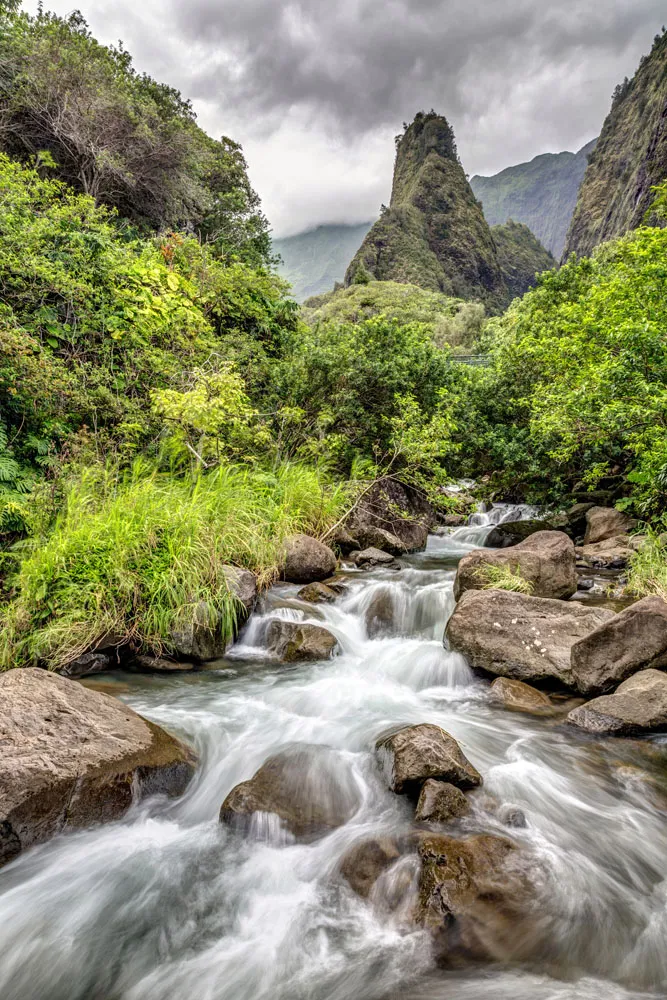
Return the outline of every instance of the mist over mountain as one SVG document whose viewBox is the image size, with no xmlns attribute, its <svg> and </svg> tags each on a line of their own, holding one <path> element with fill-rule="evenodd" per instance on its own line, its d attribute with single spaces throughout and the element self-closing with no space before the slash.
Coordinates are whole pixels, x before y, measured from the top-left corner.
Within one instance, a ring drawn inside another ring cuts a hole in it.
<svg viewBox="0 0 667 1000">
<path fill-rule="evenodd" d="M 311 297 L 330 291 L 336 283 L 343 280 L 348 263 L 371 226 L 371 221 L 354 225 L 323 225 L 299 234 L 273 241 L 273 250 L 281 256 L 281 262 L 278 268 L 279 274 L 291 284 L 294 297 L 300 303 Z"/>
</svg>

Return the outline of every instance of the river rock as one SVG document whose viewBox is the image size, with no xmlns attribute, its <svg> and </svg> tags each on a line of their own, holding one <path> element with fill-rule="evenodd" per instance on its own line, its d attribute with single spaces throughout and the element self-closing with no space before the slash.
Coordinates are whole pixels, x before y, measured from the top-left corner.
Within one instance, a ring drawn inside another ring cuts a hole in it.
<svg viewBox="0 0 667 1000">
<path fill-rule="evenodd" d="M 570 650 L 576 642 L 613 617 L 613 612 L 603 608 L 587 607 L 574 603 L 527 596 L 506 591 L 471 591 L 463 595 L 447 625 L 446 638 L 451 649 L 463 653 L 473 668 L 492 674 L 530 683 L 558 682 L 568 687 L 576 687 L 570 663 Z"/>
<path fill-rule="evenodd" d="M 635 550 L 630 535 L 619 535 L 595 543 L 582 546 L 578 554 L 587 566 L 599 569 L 624 569 Z"/>
<path fill-rule="evenodd" d="M 527 519 L 522 521 L 504 522 L 496 525 L 488 535 L 485 543 L 486 547 L 495 548 L 502 548 L 516 545 L 539 531 L 548 531 L 553 528 L 548 521 Z"/>
<path fill-rule="evenodd" d="M 273 814 L 279 817 L 284 827 L 298 839 L 312 839 L 344 824 L 354 815 L 360 804 L 359 792 L 352 772 L 340 753 L 324 745 L 296 744 L 282 750 L 265 761 L 252 778 L 235 786 L 223 803 L 220 813 L 220 821 L 247 833 L 252 827 L 255 814 Z"/>
<path fill-rule="evenodd" d="M 638 601 L 613 617 L 573 645 L 571 652 L 571 665 L 577 688 L 583 695 L 603 694 L 615 688 L 619 683 L 638 671 L 650 667 L 661 668 L 667 666 L 667 603 L 659 597 L 651 596 Z"/>
<path fill-rule="evenodd" d="M 567 721 L 591 733 L 624 736 L 667 730 L 667 673 L 653 669 L 646 669 L 635 674 L 619 686 L 614 694 L 598 697 L 574 709 L 567 717 Z"/>
<path fill-rule="evenodd" d="M 553 529 L 564 531 L 573 541 L 584 537 L 587 525 L 586 516 L 589 510 L 596 505 L 590 502 L 578 503 L 574 505 L 566 511 L 556 514 L 549 518 Z"/>
<path fill-rule="evenodd" d="M 584 545 L 591 545 L 621 535 L 628 533 L 637 525 L 637 521 L 626 514 L 613 508 L 594 506 L 587 511 L 586 518 L 586 529 L 584 539 Z"/>
<path fill-rule="evenodd" d="M 376 752 L 389 786 L 393 792 L 417 797 L 425 781 L 431 778 L 450 783 L 461 789 L 469 789 L 482 785 L 482 777 L 462 752 L 456 740 L 439 726 L 431 724 L 419 724 L 400 728 L 383 735 L 376 741 Z"/>
<path fill-rule="evenodd" d="M 222 566 L 222 573 L 229 591 L 238 601 L 237 616 L 237 627 L 245 623 L 256 606 L 258 594 L 257 579 L 254 573 L 246 569 L 230 565 Z"/>
<path fill-rule="evenodd" d="M 465 526 L 467 523 L 468 517 L 463 514 L 447 514 L 442 517 L 442 524 L 448 528 L 455 528 Z M 439 533 L 437 529 L 435 533 Z"/>
<path fill-rule="evenodd" d="M 343 526 L 339 526 L 327 537 L 327 541 L 345 556 L 358 549 L 359 545 L 355 537 Z"/>
<path fill-rule="evenodd" d="M 325 628 L 312 624 L 292 622 L 274 618 L 268 625 L 266 636 L 269 651 L 283 662 L 288 663 L 307 661 L 325 660 L 331 658 L 338 646 L 336 638 Z"/>
<path fill-rule="evenodd" d="M 191 662 L 173 660 L 162 657 L 147 655 L 142 655 L 134 656 L 128 663 L 128 668 L 133 671 L 151 673 L 175 673 L 190 672 L 196 669 L 197 665 Z"/>
<path fill-rule="evenodd" d="M 45 670 L 26 668 L 0 673 L 0 747 L 0 864 L 5 863 L 30 846 L 42 842 L 65 830 L 85 828 L 120 818 L 137 798 L 159 793 L 173 797 L 183 793 L 194 772 L 196 758 L 190 750 L 158 726 L 142 718 L 120 701 Z"/>
<path fill-rule="evenodd" d="M 406 553 L 407 547 L 397 535 L 385 529 L 373 524 L 364 524 L 355 529 L 355 535 L 358 549 L 375 548 L 396 555 L 400 555 Z"/>
<path fill-rule="evenodd" d="M 384 588 L 377 591 L 373 596 L 365 612 L 365 619 L 368 638 L 373 639 L 389 635 L 393 632 L 394 616 L 394 606 L 391 592 Z"/>
<path fill-rule="evenodd" d="M 315 582 L 305 586 L 298 591 L 297 597 L 301 600 L 311 603 L 330 603 L 334 601 L 338 595 L 331 587 L 321 582 Z"/>
<path fill-rule="evenodd" d="M 493 700 L 502 703 L 504 707 L 510 710 L 535 715 L 551 715 L 554 711 L 554 707 L 548 696 L 543 692 L 523 682 L 505 677 L 497 677 L 491 685 L 490 691 Z"/>
<path fill-rule="evenodd" d="M 113 670 L 118 666 L 117 658 L 112 651 L 89 651 L 77 657 L 58 670 L 60 675 L 70 678 L 80 678 Z"/>
<path fill-rule="evenodd" d="M 222 630 L 221 616 L 204 601 L 199 601 L 194 608 L 191 620 L 183 623 L 173 629 L 166 639 L 166 646 L 176 657 L 193 662 L 204 662 L 217 659 L 223 655 L 228 644 Z"/>
<path fill-rule="evenodd" d="M 432 933 L 436 956 L 441 964 L 463 959 L 475 961 L 496 961 L 522 957 L 530 949 L 531 925 L 534 920 L 531 875 L 516 845 L 507 838 L 483 834 L 459 840 L 439 833 L 422 836 L 418 851 L 421 864 L 417 913 L 417 922 Z"/>
<path fill-rule="evenodd" d="M 446 823 L 451 820 L 466 815 L 470 810 L 470 805 L 466 797 L 461 790 L 450 783 L 428 778 L 422 787 L 415 812 L 415 819 L 420 822 Z"/>
<path fill-rule="evenodd" d="M 345 854 L 340 864 L 339 870 L 352 889 L 361 897 L 366 899 L 380 876 L 404 854 L 404 847 L 397 838 L 389 836 L 379 836 L 366 839 L 355 844 Z"/>
<path fill-rule="evenodd" d="M 465 556 L 459 564 L 454 586 L 454 596 L 457 601 L 465 591 L 484 588 L 486 584 L 483 575 L 484 567 L 489 565 L 507 567 L 520 575 L 533 586 L 532 593 L 537 597 L 565 599 L 573 595 L 577 589 L 576 556 L 572 540 L 562 532 L 538 531 L 520 543 L 508 549 L 478 549 Z"/>
<path fill-rule="evenodd" d="M 390 554 L 373 547 L 352 554 L 352 560 L 359 568 L 368 569 L 377 566 L 394 567 L 396 564 L 394 557 Z"/>
<path fill-rule="evenodd" d="M 305 584 L 326 579 L 335 571 L 337 564 L 336 556 L 328 546 L 316 539 L 304 534 L 296 534 L 289 537 L 284 544 L 281 577 L 288 582 Z"/>
<path fill-rule="evenodd" d="M 438 524 L 438 518 L 432 506 L 420 492 L 388 476 L 379 480 L 365 493 L 356 506 L 346 525 L 347 530 L 355 537 L 359 537 L 362 531 L 373 525 L 382 528 L 398 538 L 407 552 L 418 551 L 426 546 L 429 528 Z M 384 548 L 384 546 L 371 542 L 372 547 Z"/>
</svg>

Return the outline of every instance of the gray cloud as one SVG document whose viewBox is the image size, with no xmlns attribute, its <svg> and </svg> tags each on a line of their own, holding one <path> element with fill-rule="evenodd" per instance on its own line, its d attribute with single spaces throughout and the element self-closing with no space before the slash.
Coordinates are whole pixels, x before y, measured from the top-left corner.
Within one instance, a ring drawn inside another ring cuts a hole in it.
<svg viewBox="0 0 667 1000">
<path fill-rule="evenodd" d="M 579 147 L 599 130 L 616 83 L 633 71 L 665 17 L 664 0 L 481 0 L 191 0 L 144 0 L 138 11 L 130 0 L 90 0 L 84 11 L 96 33 L 106 41 L 123 36 L 139 67 L 180 87 L 195 103 L 202 125 L 214 134 L 224 132 L 243 142 L 253 179 L 278 234 L 327 221 L 360 221 L 374 216 L 389 192 L 393 155 L 392 136 L 417 110 L 435 107 L 454 124 L 462 159 L 469 172 L 489 173 L 547 150 Z M 69 7 L 55 0 L 56 10 Z"/>
</svg>

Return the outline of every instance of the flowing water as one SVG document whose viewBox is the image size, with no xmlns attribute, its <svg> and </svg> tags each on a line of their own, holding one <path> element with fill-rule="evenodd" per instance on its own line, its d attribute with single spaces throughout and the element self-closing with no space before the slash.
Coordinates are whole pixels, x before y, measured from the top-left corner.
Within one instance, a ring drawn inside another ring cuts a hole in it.
<svg viewBox="0 0 667 1000">
<path fill-rule="evenodd" d="M 187 739 L 199 752 L 202 766 L 182 800 L 142 802 L 123 822 L 59 838 L 28 853 L 0 872 L 0 1000 L 408 1000 L 633 1000 L 667 992 L 667 797 L 660 789 L 662 742 L 589 741 L 564 728 L 560 719 L 538 719 L 505 711 L 490 702 L 487 682 L 474 677 L 462 656 L 443 649 L 443 628 L 453 605 L 452 586 L 457 560 L 486 537 L 491 522 L 517 516 L 516 508 L 497 508 L 448 536 L 431 536 L 426 552 L 401 560 L 401 570 L 342 573 L 347 592 L 332 605 L 306 605 L 296 598 L 297 587 L 276 586 L 229 657 L 209 670 L 174 677 L 119 675 L 109 681 L 133 708 Z M 336 872 L 343 853 L 362 836 L 408 830 L 413 817 L 409 802 L 387 791 L 372 751 L 376 736 L 395 723 L 437 722 L 455 736 L 484 777 L 485 787 L 472 795 L 473 815 L 459 822 L 458 832 L 485 830 L 511 836 L 539 860 L 546 875 L 540 890 L 545 941 L 539 964 L 436 971 L 428 937 L 410 924 L 400 907 L 391 914 L 356 897 Z M 296 843 L 266 816 L 247 838 L 218 824 L 220 804 L 235 784 L 250 777 L 270 754 L 292 743 L 325 744 L 357 806 L 348 823 L 311 844 Z M 325 624 L 339 640 L 342 653 L 329 662 L 285 667 L 270 661 L 262 642 L 266 623 L 273 616 Z M 365 615 L 373 600 L 393 609 L 391 634 L 369 639 Z M 510 831 L 501 821 L 509 806 L 522 809 L 528 825 Z"/>
</svg>

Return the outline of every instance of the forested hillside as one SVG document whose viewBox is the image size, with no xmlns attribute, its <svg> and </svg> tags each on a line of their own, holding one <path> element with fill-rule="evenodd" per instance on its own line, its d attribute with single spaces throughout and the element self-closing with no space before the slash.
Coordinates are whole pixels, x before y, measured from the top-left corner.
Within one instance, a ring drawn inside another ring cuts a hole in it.
<svg viewBox="0 0 667 1000">
<path fill-rule="evenodd" d="M 471 178 L 470 185 L 477 198 L 481 201 L 485 217 L 491 226 L 503 224 L 512 219 L 527 226 L 547 250 L 556 258 L 560 258 L 577 200 L 579 188 L 591 153 L 597 140 L 592 140 L 576 153 L 567 152 L 541 154 L 529 162 L 509 167 L 495 175 L 487 177 L 476 175 Z"/>
<path fill-rule="evenodd" d="M 357 225 L 324 225 L 293 236 L 273 240 L 273 250 L 281 258 L 278 268 L 279 273 L 292 287 L 293 294 L 298 302 L 331 291 L 336 283 L 342 283 L 349 262 L 366 235 L 372 223 L 368 222 Z"/>
<path fill-rule="evenodd" d="M 567 239 L 564 254 L 576 253 L 582 256 L 588 254 L 598 245 L 641 225 L 650 209 L 653 199 L 653 187 L 667 179 L 667 33 L 664 28 L 662 34 L 656 36 L 651 53 L 643 58 L 634 77 L 617 87 L 595 151 L 591 156 L 581 187 L 576 208 Z"/>
</svg>

